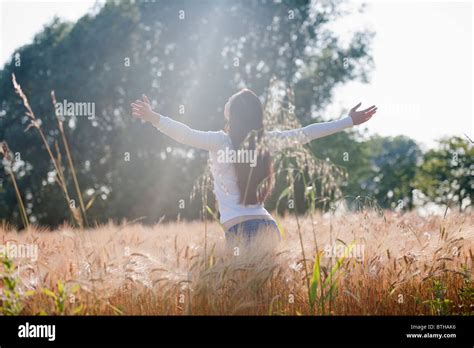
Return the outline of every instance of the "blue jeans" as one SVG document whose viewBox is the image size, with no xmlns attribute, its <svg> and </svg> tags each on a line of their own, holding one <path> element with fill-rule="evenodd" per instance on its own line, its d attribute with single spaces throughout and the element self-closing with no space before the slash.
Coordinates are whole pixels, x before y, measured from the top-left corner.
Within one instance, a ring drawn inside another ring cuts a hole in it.
<svg viewBox="0 0 474 348">
<path fill-rule="evenodd" d="M 275 221 L 271 220 L 258 218 L 259 219 L 254 219 L 245 221 L 232 226 L 227 230 L 226 234 L 226 238 L 228 241 L 237 238 L 242 239 L 246 242 L 249 243 L 256 237 L 266 233 L 274 236 L 272 237 L 278 237 L 280 240 L 280 235 L 278 227 Z"/>
</svg>

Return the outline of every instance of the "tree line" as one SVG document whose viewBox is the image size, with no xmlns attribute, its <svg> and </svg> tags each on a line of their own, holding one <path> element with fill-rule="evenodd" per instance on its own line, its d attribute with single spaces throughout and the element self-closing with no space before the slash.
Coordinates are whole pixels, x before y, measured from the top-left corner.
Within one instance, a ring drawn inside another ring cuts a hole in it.
<svg viewBox="0 0 474 348">
<path fill-rule="evenodd" d="M 32 43 L 19 48 L 0 71 L 0 140 L 8 145 L 13 162 L 4 157 L 0 174 L 0 220 L 21 226 L 22 216 L 18 201 L 19 191 L 29 220 L 34 223 L 52 226 L 71 220 L 71 212 L 65 204 L 63 191 L 57 184 L 61 176 L 70 195 L 69 205 L 86 210 L 89 221 L 103 222 L 112 219 L 139 219 L 152 223 L 160 219 L 197 218 L 202 212 L 200 200 L 189 200 L 195 181 L 206 167 L 207 154 L 178 144 L 130 118 L 129 103 L 145 92 L 152 96 L 155 109 L 197 129 L 218 130 L 224 127 L 223 107 L 228 97 L 241 87 L 249 87 L 265 99 L 274 78 L 294 93 L 294 113 L 302 125 L 323 120 L 321 112 L 331 101 L 335 87 L 350 80 L 369 81 L 373 64 L 369 51 L 373 33 L 366 31 L 354 32 L 349 43 L 344 43 L 325 25 L 346 15 L 342 1 L 327 1 L 312 9 L 309 1 L 298 0 L 266 1 L 183 1 L 144 2 L 108 1 L 101 7 L 72 23 L 55 19 L 36 35 Z M 472 173 L 474 169 L 472 143 L 462 136 L 442 139 L 438 148 L 423 152 L 415 141 L 406 137 L 363 137 L 356 131 L 347 131 L 314 142 L 308 147 L 316 157 L 345 172 L 345 179 L 338 183 L 342 195 L 330 199 L 369 197 L 386 209 L 413 209 L 417 197 L 423 200 L 465 208 L 469 205 L 473 187 Z M 51 92 L 56 101 L 66 106 L 68 102 L 93 106 L 94 116 L 74 113 L 63 115 L 62 131 L 58 127 L 57 114 Z M 31 119 L 12 83 L 13 74 L 26 96 L 44 134 L 44 140 L 31 125 Z M 55 167 L 47 148 L 67 168 L 69 150 L 74 166 L 74 173 Z M 306 205 L 300 181 L 294 183 L 298 210 L 305 211 Z M 270 209 L 275 209 L 282 186 L 277 183 L 275 193 L 268 203 Z M 62 132 L 67 138 L 67 149 L 62 139 Z"/>
</svg>

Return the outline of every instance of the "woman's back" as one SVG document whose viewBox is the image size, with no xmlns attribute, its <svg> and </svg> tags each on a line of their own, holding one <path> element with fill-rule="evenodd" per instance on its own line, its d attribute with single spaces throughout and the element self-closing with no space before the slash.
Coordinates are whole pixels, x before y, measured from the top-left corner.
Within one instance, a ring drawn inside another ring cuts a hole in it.
<svg viewBox="0 0 474 348">
<path fill-rule="evenodd" d="M 211 170 L 214 181 L 214 191 L 219 206 L 220 218 L 221 223 L 227 225 L 229 221 L 242 217 L 257 216 L 272 218 L 262 204 L 245 205 L 240 203 L 240 192 L 234 165 L 236 161 L 247 161 L 252 168 L 257 158 L 256 154 L 251 152 L 244 152 L 249 150 L 235 151 L 230 137 L 225 131 L 198 131 L 162 115 L 158 124 L 154 124 L 157 129 L 179 142 L 209 151 L 211 163 Z M 302 128 L 282 131 L 277 130 L 265 132 L 263 142 L 271 153 L 289 147 L 304 144 L 314 139 L 334 133 L 348 127 L 352 126 L 352 120 L 349 116 L 336 121 L 313 124 Z"/>
<path fill-rule="evenodd" d="M 214 180 L 214 192 L 218 203 L 220 215 L 220 220 L 223 224 L 236 218 L 246 216 L 263 216 L 272 217 L 262 204 L 245 205 L 240 203 L 240 193 L 234 163 L 237 161 L 247 161 L 251 163 L 257 159 L 252 152 L 239 152 L 235 151 L 229 135 L 222 131 L 218 132 L 210 132 L 216 138 L 216 142 L 220 145 L 209 150 L 211 172 Z"/>
<path fill-rule="evenodd" d="M 221 215 L 220 220 L 228 232 L 232 232 L 244 222 L 243 229 L 252 235 L 262 224 L 266 225 L 272 218 L 262 204 L 270 192 L 273 175 L 271 163 L 271 153 L 287 147 L 301 145 L 322 137 L 338 132 L 355 124 L 361 124 L 370 119 L 377 109 L 375 105 L 365 110 L 357 111 L 360 103 L 350 110 L 349 116 L 330 122 L 317 123 L 291 130 L 279 131 L 265 131 L 263 120 L 263 107 L 255 92 L 244 89 L 230 97 L 223 110 L 227 121 L 226 131 L 201 131 L 192 129 L 188 126 L 152 111 L 150 102 L 146 96 L 132 104 L 133 116 L 149 122 L 166 135 L 181 143 L 209 151 L 211 162 L 211 169 L 214 179 L 214 190 Z M 271 221 L 270 225 L 277 230 L 275 222 Z"/>
</svg>

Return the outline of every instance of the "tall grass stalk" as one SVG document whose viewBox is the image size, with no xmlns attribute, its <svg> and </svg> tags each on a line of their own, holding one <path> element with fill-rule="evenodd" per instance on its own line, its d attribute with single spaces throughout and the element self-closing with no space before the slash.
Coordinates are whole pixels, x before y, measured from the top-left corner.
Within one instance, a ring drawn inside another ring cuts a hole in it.
<svg viewBox="0 0 474 348">
<path fill-rule="evenodd" d="M 40 123 L 30 105 L 27 97 L 18 83 L 14 74 L 12 74 L 12 80 L 15 91 L 21 98 L 24 106 L 27 110 L 26 114 L 30 121 L 26 131 L 33 127 L 37 130 L 54 167 L 56 174 L 55 178 L 61 190 L 69 208 L 73 220 L 79 227 L 83 228 L 83 222 L 80 212 L 78 215 L 77 209 L 70 203 L 72 202 L 69 194 L 61 163 L 60 161 L 61 157 L 59 152 L 57 153 L 57 157 L 54 156 L 50 145 L 41 127 Z"/>
<path fill-rule="evenodd" d="M 19 213 L 22 220 L 23 225 L 26 230 L 29 226 L 29 221 L 23 201 L 15 176 L 13 168 L 15 160 L 13 156 L 11 156 L 10 150 L 8 147 L 7 143 L 4 141 L 0 143 L 0 153 L 3 157 L 6 162 L 5 171 L 7 172 L 11 179 L 15 192 L 18 205 Z"/>
<path fill-rule="evenodd" d="M 81 211 L 83 220 L 84 220 L 85 226 L 89 226 L 88 222 L 86 210 L 87 210 L 82 197 L 82 192 L 80 188 L 74 164 L 69 147 L 69 144 L 66 137 L 64 129 L 63 122 L 60 116 L 55 111 L 56 118 L 58 123 L 58 127 L 60 131 L 62 140 L 65 150 L 69 167 L 78 199 L 80 204 Z M 54 108 L 57 103 L 54 90 L 52 91 L 51 96 Z"/>
<path fill-rule="evenodd" d="M 305 280 L 307 288 L 308 294 L 309 297 L 310 293 L 310 282 L 308 270 L 307 265 L 307 261 L 304 249 L 303 238 L 302 236 L 300 223 L 298 211 L 297 213 L 296 209 L 296 205 L 295 207 L 295 217 L 297 225 L 297 228 L 299 239 L 301 250 L 305 275 Z"/>
</svg>

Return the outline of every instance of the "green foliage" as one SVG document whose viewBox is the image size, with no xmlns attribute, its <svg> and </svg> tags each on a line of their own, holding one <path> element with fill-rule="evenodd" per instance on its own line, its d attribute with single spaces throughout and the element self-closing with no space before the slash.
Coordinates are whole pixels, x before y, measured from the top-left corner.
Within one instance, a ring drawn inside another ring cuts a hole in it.
<svg viewBox="0 0 474 348">
<path fill-rule="evenodd" d="M 53 300 L 54 306 L 54 315 L 73 315 L 80 314 L 83 310 L 83 304 L 76 304 L 75 301 L 71 301 L 71 299 L 75 299 L 75 294 L 81 287 L 77 284 L 73 286 L 69 289 L 59 280 L 56 285 L 57 291 L 55 292 L 45 288 L 41 291 L 46 295 Z M 46 315 L 46 311 L 43 311 L 39 314 Z"/>
<path fill-rule="evenodd" d="M 427 300 L 423 301 L 423 303 L 429 306 L 432 315 L 448 315 L 451 313 L 451 309 L 453 301 L 447 298 L 446 297 L 446 287 L 440 280 L 434 279 L 433 281 L 433 285 L 431 289 L 432 293 L 432 298 Z"/>
<path fill-rule="evenodd" d="M 17 277 L 15 267 L 13 261 L 6 255 L 0 255 L 0 260 L 3 270 L 0 274 L 1 295 L 0 300 L 0 312 L 4 315 L 10 315 L 14 316 L 21 315 L 24 308 L 25 299 L 37 293 L 32 291 L 21 292 L 18 288 L 19 277 Z M 75 295 L 80 288 L 78 284 L 69 287 L 59 280 L 56 285 L 56 292 L 45 288 L 41 289 L 41 292 L 53 300 L 54 308 L 51 314 L 58 315 L 74 315 L 81 314 L 84 308 L 82 304 L 75 302 Z M 37 315 L 48 315 L 47 311 L 43 309 Z"/>
<path fill-rule="evenodd" d="M 348 130 L 312 142 L 311 145 L 312 152 L 318 157 L 322 159 L 328 159 L 333 163 L 346 169 L 347 177 L 342 189 L 344 195 L 355 195 L 372 194 L 366 184 L 373 176 L 373 170 L 371 166 L 372 149 L 370 141 L 366 141 L 356 131 Z"/>
<path fill-rule="evenodd" d="M 439 204 L 452 205 L 457 205 L 460 211 L 471 204 L 472 197 L 474 192 L 474 180 L 472 174 L 474 171 L 474 148 L 468 139 L 464 139 L 460 137 L 452 137 L 440 140 L 438 149 L 429 150 L 425 155 L 422 163 L 417 170 L 415 181 L 415 186 L 425 195 L 427 199 Z"/>
<path fill-rule="evenodd" d="M 309 297 L 309 305 L 313 310 L 315 305 L 316 305 L 321 314 L 325 314 L 327 305 L 333 302 L 336 294 L 339 271 L 343 263 L 350 253 L 354 245 L 353 243 L 347 246 L 344 246 L 344 252 L 342 256 L 336 260 L 336 263 L 331 268 L 329 272 L 326 276 L 323 276 L 321 261 L 321 253 L 317 251 L 315 258 L 312 277 L 310 284 Z"/>
<path fill-rule="evenodd" d="M 461 313 L 465 314 L 466 315 L 474 315 L 474 287 L 472 283 L 472 281 L 469 277 L 465 277 L 463 280 L 463 286 L 459 289 L 458 294 L 462 304 L 461 305 Z"/>
<path fill-rule="evenodd" d="M 345 131 L 326 138 L 319 139 L 311 143 L 312 152 L 318 157 L 329 161 L 344 170 L 347 175 L 341 186 L 341 190 L 348 206 L 355 210 L 359 209 L 362 202 L 359 198 L 363 197 L 366 201 L 375 202 L 376 206 L 382 209 L 413 209 L 413 183 L 417 166 L 423 155 L 419 147 L 415 141 L 405 136 L 389 137 L 374 136 L 368 139 L 362 138 L 360 133 L 353 131 Z"/>
<path fill-rule="evenodd" d="M 310 16 L 309 1 L 255 2 L 228 0 L 206 1 L 107 2 L 97 13 L 85 15 L 76 23 L 64 23 L 56 19 L 37 34 L 32 44 L 19 48 L 20 65 L 12 58 L 0 72 L 0 138 L 21 154 L 22 161 L 15 170 L 20 192 L 24 193 L 32 222 L 54 226 L 70 218 L 67 209 L 58 209 L 63 203 L 61 190 L 47 180 L 56 174 L 42 143 L 34 132 L 23 133 L 28 121 L 11 85 L 11 74 L 15 74 L 39 120 L 52 147 L 58 135 L 50 91 L 55 90 L 57 100 L 95 103 L 96 115 L 94 121 L 83 117 L 70 117 L 63 123 L 83 196 L 84 207 L 94 198 L 94 204 L 86 213 L 90 221 L 104 222 L 110 219 L 132 219 L 145 216 L 144 222 L 154 222 L 164 215 L 169 219 L 178 214 L 177 201 L 189 196 L 194 180 L 205 166 L 207 154 L 184 146 L 157 134 L 153 128 L 133 121 L 130 116 L 129 103 L 144 92 L 149 92 L 155 108 L 195 128 L 209 130 L 221 129 L 224 123 L 222 111 L 226 99 L 244 84 L 264 97 L 273 76 L 295 90 L 295 113 L 305 125 L 311 121 L 311 109 L 321 110 L 330 102 L 335 85 L 356 79 L 365 80 L 372 65 L 367 53 L 371 35 L 366 32 L 355 33 L 348 45 L 342 45 L 335 34 L 326 27 L 326 23 L 344 15 L 338 0 L 319 3 L 318 16 Z M 16 212 L 16 195 L 6 177 L 0 177 L 0 218 L 19 224 L 20 217 Z M 201 211 L 199 201 L 190 203 L 182 213 L 182 218 L 196 218 Z M 69 175 L 65 179 L 69 192 L 76 192 L 74 179 Z M 180 20 L 178 16 L 183 9 L 186 19 Z M 179 113 L 179 105 L 185 105 L 185 113 Z M 345 67 L 345 58 L 353 62 Z M 127 152 L 131 161 L 123 160 Z M 288 18 L 290 9 L 295 18 Z"/>
<path fill-rule="evenodd" d="M 413 206 L 413 191 L 412 182 L 415 176 L 417 165 L 422 156 L 421 151 L 415 141 L 405 136 L 399 136 L 395 137 L 374 137 L 370 139 L 368 145 L 371 149 L 371 156 L 370 163 L 373 175 L 364 182 L 365 187 L 370 191 L 380 206 L 386 208 L 411 209 Z"/>
<path fill-rule="evenodd" d="M 2 295 L 0 298 L 0 312 L 4 315 L 11 315 L 15 316 L 21 314 L 24 307 L 24 300 L 35 293 L 32 291 L 21 293 L 18 289 L 18 279 L 15 274 L 15 267 L 13 261 L 9 259 L 7 255 L 0 255 L 0 261 L 4 271 L 0 275 L 0 279 L 2 287 Z"/>
</svg>

